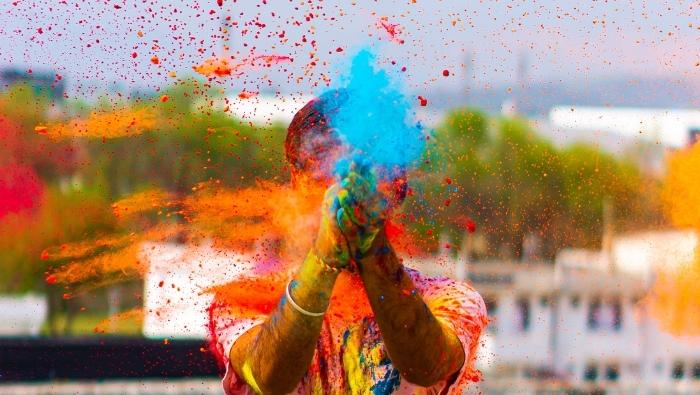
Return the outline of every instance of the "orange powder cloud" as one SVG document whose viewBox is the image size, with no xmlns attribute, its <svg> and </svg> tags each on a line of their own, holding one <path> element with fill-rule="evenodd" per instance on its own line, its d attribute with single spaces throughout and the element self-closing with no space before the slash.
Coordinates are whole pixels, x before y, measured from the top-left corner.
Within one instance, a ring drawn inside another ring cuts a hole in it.
<svg viewBox="0 0 700 395">
<path fill-rule="evenodd" d="M 255 187 L 235 191 L 215 187 L 210 184 L 201 185 L 193 196 L 187 199 L 184 205 L 185 211 L 190 212 L 192 224 L 206 232 L 219 228 L 217 241 L 238 249 L 251 247 L 262 239 L 279 241 L 279 248 L 268 252 L 280 258 L 278 266 L 271 268 L 259 267 L 259 272 L 223 285 L 211 288 L 217 302 L 228 307 L 232 313 L 239 316 L 269 314 L 278 302 L 290 277 L 300 265 L 314 240 L 320 218 L 319 210 L 326 186 L 310 180 L 298 179 L 294 186 L 262 182 Z M 348 322 L 372 313 L 361 281 L 358 276 L 344 273 L 339 278 L 334 289 L 329 314 L 342 319 L 337 322 Z M 277 245 L 272 241 L 271 246 Z"/>
<path fill-rule="evenodd" d="M 194 71 L 206 77 L 212 78 L 217 77 L 241 76 L 246 68 L 268 67 L 283 62 L 288 62 L 292 60 L 290 57 L 281 55 L 258 55 L 243 60 L 235 64 L 232 57 L 211 57 L 200 64 L 192 67 Z"/>
<path fill-rule="evenodd" d="M 114 328 L 120 325 L 123 325 L 129 322 L 132 322 L 138 326 L 142 325 L 144 317 L 143 309 L 138 308 L 119 313 L 114 315 L 98 323 L 93 330 L 96 333 L 104 334 L 107 333 L 114 332 Z"/>
<path fill-rule="evenodd" d="M 237 190 L 221 187 L 211 183 L 200 184 L 192 195 L 186 198 L 183 203 L 183 210 L 188 217 L 192 228 L 204 235 L 213 236 L 215 243 L 231 246 L 238 249 L 251 249 L 265 241 L 281 243 L 279 253 L 284 260 L 301 260 L 312 243 L 318 225 L 320 204 L 325 190 L 325 186 L 312 182 L 301 180 L 294 186 L 262 181 L 253 187 Z"/>
<path fill-rule="evenodd" d="M 658 321 L 663 329 L 675 335 L 700 335 L 700 286 L 700 249 L 696 247 L 695 256 L 693 262 L 687 262 L 674 269 L 667 269 L 658 273 L 649 300 L 650 309 L 652 314 Z M 700 234 L 700 144 L 696 143 L 692 148 L 674 153 L 668 158 L 668 174 L 664 188 L 663 197 L 670 217 L 674 225 L 683 228 L 690 228 Z"/>
<path fill-rule="evenodd" d="M 158 123 L 157 113 L 150 109 L 144 108 L 138 109 L 125 108 L 109 111 L 96 111 L 91 113 L 86 117 L 73 119 L 67 122 L 50 125 L 39 125 L 34 129 L 38 132 L 54 139 L 58 139 L 76 137 L 86 137 L 113 138 L 127 136 L 137 135 L 156 127 Z"/>
<path fill-rule="evenodd" d="M 165 224 L 152 227 L 141 232 L 124 235 L 111 236 L 67 244 L 45 250 L 41 255 L 54 263 L 65 262 L 47 271 L 47 279 L 50 278 L 52 283 L 62 284 L 66 291 L 64 297 L 68 299 L 92 290 L 111 284 L 142 277 L 147 270 L 148 264 L 142 253 L 142 246 L 144 241 L 161 241 L 172 240 L 185 230 L 181 225 L 169 225 Z"/>
<path fill-rule="evenodd" d="M 47 254 L 51 259 L 69 261 L 51 272 L 52 281 L 66 285 L 68 298 L 108 284 L 143 276 L 148 268 L 140 249 L 145 241 L 166 241 L 186 233 L 185 240 L 194 245 L 201 240 L 211 240 L 216 248 L 228 248 L 243 252 L 255 251 L 258 255 L 254 272 L 227 284 L 216 286 L 206 290 L 214 295 L 215 301 L 226 306 L 238 315 L 257 315 L 269 313 L 277 304 L 291 275 L 297 270 L 311 247 L 319 225 L 321 203 L 327 185 L 299 177 L 293 185 L 263 181 L 249 188 L 235 189 L 223 187 L 213 181 L 197 185 L 189 196 L 179 199 L 168 193 L 154 189 L 141 192 L 114 203 L 112 208 L 120 223 L 136 222 L 142 213 L 179 214 L 184 220 L 177 224 L 160 223 L 138 232 L 64 245 L 48 250 Z M 329 314 L 340 318 L 339 323 L 348 322 L 370 314 L 371 310 L 359 276 L 345 273 L 339 277 L 334 290 Z"/>
</svg>

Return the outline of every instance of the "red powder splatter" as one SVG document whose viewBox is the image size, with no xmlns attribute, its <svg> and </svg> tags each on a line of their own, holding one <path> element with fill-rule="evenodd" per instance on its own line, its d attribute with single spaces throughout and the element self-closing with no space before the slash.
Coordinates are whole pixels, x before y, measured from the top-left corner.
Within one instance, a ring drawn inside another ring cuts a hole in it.
<svg viewBox="0 0 700 395">
<path fill-rule="evenodd" d="M 470 233 L 474 233 L 476 230 L 476 224 L 472 219 L 468 219 L 465 224 L 465 226 L 468 232 Z"/>
<path fill-rule="evenodd" d="M 9 164 L 5 166 L 0 166 L 0 219 L 9 213 L 31 209 L 37 207 L 43 195 L 43 187 L 41 182 L 34 170 L 29 166 Z"/>
<path fill-rule="evenodd" d="M 449 70 L 446 69 L 442 71 L 442 74 L 444 77 L 448 77 L 450 74 Z"/>
<path fill-rule="evenodd" d="M 131 55 L 132 58 L 136 58 L 138 56 L 137 52 L 133 52 Z"/>
<path fill-rule="evenodd" d="M 48 132 L 48 128 L 45 126 L 37 126 L 34 128 L 35 132 L 36 132 L 40 134 L 45 134 Z"/>
<path fill-rule="evenodd" d="M 401 34 L 402 30 L 401 26 L 398 24 L 393 24 L 388 21 L 388 17 L 384 16 L 379 19 L 377 25 L 385 31 L 388 35 L 391 41 L 399 44 L 403 44 L 404 40 L 398 37 Z"/>
<path fill-rule="evenodd" d="M 223 6 L 223 0 L 217 0 L 217 5 L 221 7 Z"/>
<path fill-rule="evenodd" d="M 43 28 L 39 27 L 37 30 L 37 31 L 39 34 L 43 34 Z"/>
<path fill-rule="evenodd" d="M 385 232 L 386 236 L 390 241 L 394 240 L 399 237 L 405 233 L 405 227 L 401 224 L 391 220 L 392 219 L 388 219 L 385 225 Z"/>
<path fill-rule="evenodd" d="M 69 293 L 64 293 L 62 296 L 63 299 L 66 300 L 70 299 L 73 296 Z"/>
<path fill-rule="evenodd" d="M 419 99 L 420 106 L 427 106 L 428 100 L 422 96 L 418 96 L 418 101 Z"/>
<path fill-rule="evenodd" d="M 198 73 L 207 77 L 239 76 L 243 74 L 242 70 L 246 68 L 265 67 L 270 67 L 273 65 L 284 62 L 290 62 L 294 61 L 291 57 L 282 55 L 257 55 L 244 60 L 238 63 L 232 63 L 229 58 L 213 57 L 206 60 L 201 64 L 193 66 L 193 70 Z"/>
<path fill-rule="evenodd" d="M 342 47 L 338 47 L 337 49 L 336 47 L 336 52 L 343 52 L 343 48 Z"/>
<path fill-rule="evenodd" d="M 451 203 L 451 199 L 446 199 L 444 203 L 444 204 L 446 207 L 450 205 Z"/>
<path fill-rule="evenodd" d="M 164 281 L 160 281 L 158 285 L 158 286 L 162 288 L 164 285 Z"/>
<path fill-rule="evenodd" d="M 208 330 L 210 339 L 209 346 L 216 361 L 220 368 L 224 368 L 224 352 L 223 348 L 218 340 L 217 317 L 221 312 L 221 310 L 226 310 L 226 303 L 219 301 L 215 298 L 213 303 L 207 308 L 208 318 Z"/>
<path fill-rule="evenodd" d="M 260 93 L 258 92 L 254 92 L 243 90 L 238 95 L 238 97 L 242 99 L 246 99 L 257 96 Z"/>
<path fill-rule="evenodd" d="M 46 260 L 50 257 L 49 256 L 48 250 L 43 250 L 40 257 L 41 260 Z"/>
<path fill-rule="evenodd" d="M 168 101 L 169 100 L 169 96 L 167 95 L 163 95 L 160 97 L 160 101 L 164 103 Z"/>
<path fill-rule="evenodd" d="M 46 283 L 50 285 L 52 285 L 56 283 L 56 277 L 53 275 L 48 275 L 45 279 Z"/>
<path fill-rule="evenodd" d="M 449 185 L 452 184 L 452 179 L 449 177 L 445 177 L 444 182 Z"/>
<path fill-rule="evenodd" d="M 157 56 L 153 56 L 151 59 L 151 63 L 156 65 L 160 63 L 160 61 L 158 57 Z"/>
<path fill-rule="evenodd" d="M 291 57 L 282 55 L 261 55 L 253 58 L 253 62 L 260 60 L 261 60 L 267 65 L 277 64 L 283 62 L 292 61 L 293 59 Z"/>
</svg>

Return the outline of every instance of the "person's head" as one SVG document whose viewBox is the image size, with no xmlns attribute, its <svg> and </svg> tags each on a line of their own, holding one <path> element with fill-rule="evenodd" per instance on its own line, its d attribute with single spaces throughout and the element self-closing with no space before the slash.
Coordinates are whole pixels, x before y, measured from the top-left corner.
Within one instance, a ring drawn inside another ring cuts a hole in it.
<svg viewBox="0 0 700 395">
<path fill-rule="evenodd" d="M 288 128 L 285 144 L 286 158 L 290 166 L 293 180 L 301 178 L 309 178 L 319 181 L 325 181 L 329 182 L 333 179 L 336 165 L 340 159 L 351 154 L 348 146 L 344 144 L 341 137 L 331 124 L 332 117 L 347 100 L 349 92 L 342 90 L 332 90 L 312 100 L 296 113 Z M 391 182 L 381 183 L 377 188 L 383 193 L 394 203 L 400 203 L 406 197 L 407 183 L 404 171 L 397 171 Z"/>
<path fill-rule="evenodd" d="M 330 124 L 330 118 L 340 107 L 347 97 L 345 91 L 333 90 L 322 95 L 310 101 L 295 114 L 288 128 L 285 144 L 286 159 L 290 166 L 293 180 L 303 176 L 318 180 L 332 179 L 335 164 L 347 150 L 342 143 L 339 136 Z"/>
</svg>

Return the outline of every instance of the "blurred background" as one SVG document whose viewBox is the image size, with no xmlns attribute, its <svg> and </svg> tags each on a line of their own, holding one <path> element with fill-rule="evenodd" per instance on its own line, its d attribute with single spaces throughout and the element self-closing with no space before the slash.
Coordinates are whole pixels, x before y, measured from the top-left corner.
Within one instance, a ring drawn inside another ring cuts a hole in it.
<svg viewBox="0 0 700 395">
<path fill-rule="evenodd" d="M 402 81 L 407 96 L 414 100 L 416 118 L 431 130 L 424 159 L 411 175 L 409 197 L 396 222 L 408 266 L 470 282 L 485 298 L 491 321 L 478 358 L 485 380 L 467 389 L 471 393 L 700 393 L 700 292 L 695 289 L 700 272 L 696 251 L 700 196 L 700 146 L 694 145 L 700 132 L 700 48 L 697 4 L 681 1 L 654 4 L 613 2 L 565 6 L 552 2 L 433 2 L 418 0 L 391 2 L 239 2 L 228 0 L 141 2 L 124 0 L 95 2 L 17 0 L 0 4 L 0 359 L 0 393 L 219 393 L 218 368 L 205 341 L 210 288 L 227 281 L 233 261 L 241 264 L 274 256 L 285 234 L 261 220 L 270 208 L 265 204 L 290 181 L 284 154 L 286 127 L 297 110 L 332 83 L 357 48 L 372 46 L 382 66 Z"/>
</svg>

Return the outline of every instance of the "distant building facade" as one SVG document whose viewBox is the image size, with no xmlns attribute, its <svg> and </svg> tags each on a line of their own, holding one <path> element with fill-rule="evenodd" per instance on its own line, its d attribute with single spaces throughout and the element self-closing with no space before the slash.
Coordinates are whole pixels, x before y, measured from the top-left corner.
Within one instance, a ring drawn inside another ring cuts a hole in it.
<svg viewBox="0 0 700 395">
<path fill-rule="evenodd" d="M 697 236 L 689 232 L 649 232 L 614 239 L 611 253 L 577 250 L 564 251 L 554 264 L 536 263 L 479 262 L 468 266 L 465 277 L 484 297 L 492 321 L 484 338 L 479 360 L 485 378 L 478 390 L 488 393 L 535 393 L 542 390 L 568 388 L 589 391 L 598 389 L 613 393 L 666 393 L 670 390 L 700 394 L 700 338 L 678 338 L 663 332 L 641 302 L 652 284 L 655 269 L 688 262 L 697 243 Z M 444 257 L 434 261 L 411 262 L 417 267 L 432 274 L 452 275 L 452 270 L 460 265 Z"/>
<path fill-rule="evenodd" d="M 550 110 L 549 121 L 556 127 L 574 130 L 587 130 L 617 133 L 622 136 L 635 139 L 642 139 L 648 142 L 670 148 L 680 148 L 694 143 L 700 134 L 700 110 L 617 107 L 556 106 Z"/>
</svg>

